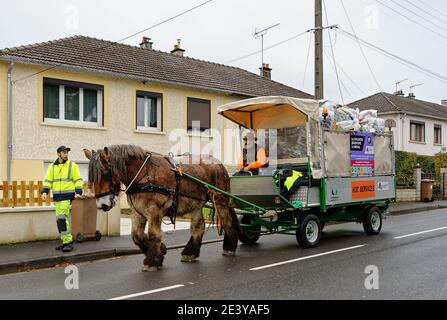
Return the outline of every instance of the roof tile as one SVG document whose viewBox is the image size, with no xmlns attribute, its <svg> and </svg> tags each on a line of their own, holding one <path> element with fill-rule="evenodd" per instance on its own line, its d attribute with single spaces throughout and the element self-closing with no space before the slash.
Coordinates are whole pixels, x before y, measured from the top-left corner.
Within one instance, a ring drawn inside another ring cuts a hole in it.
<svg viewBox="0 0 447 320">
<path fill-rule="evenodd" d="M 265 78 L 242 69 L 221 64 L 209 62 L 187 57 L 181 57 L 168 53 L 155 50 L 143 49 L 139 47 L 83 36 L 75 36 L 31 45 L 0 50 L 0 59 L 10 59 L 54 66 L 82 68 L 94 71 L 110 72 L 128 77 L 151 81 L 157 81 L 226 92 L 250 97 L 256 96 L 281 95 L 302 98 L 313 98 L 313 96 L 299 90 Z"/>
</svg>

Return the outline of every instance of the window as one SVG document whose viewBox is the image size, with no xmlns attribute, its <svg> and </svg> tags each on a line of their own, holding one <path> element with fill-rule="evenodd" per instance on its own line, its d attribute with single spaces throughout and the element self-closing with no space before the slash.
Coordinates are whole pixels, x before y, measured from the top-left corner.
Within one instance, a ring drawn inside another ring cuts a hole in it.
<svg viewBox="0 0 447 320">
<path fill-rule="evenodd" d="M 435 123 L 434 128 L 434 143 L 440 145 L 442 144 L 442 126 L 440 125 L 436 125 Z"/>
<path fill-rule="evenodd" d="M 188 98 L 187 105 L 187 127 L 188 131 L 193 130 L 193 122 L 200 122 L 200 131 L 204 131 L 211 128 L 211 101 L 193 98 Z"/>
<path fill-rule="evenodd" d="M 421 122 L 411 121 L 410 124 L 410 140 L 414 142 L 425 142 L 425 123 Z"/>
<path fill-rule="evenodd" d="M 44 78 L 44 86 L 43 90 L 44 120 L 47 123 L 66 123 L 81 124 L 89 126 L 103 126 L 102 116 L 103 112 L 103 86 L 60 80 Z"/>
<path fill-rule="evenodd" d="M 142 130 L 155 131 L 162 132 L 162 94 L 156 93 L 137 91 L 136 120 L 138 130 Z"/>
</svg>

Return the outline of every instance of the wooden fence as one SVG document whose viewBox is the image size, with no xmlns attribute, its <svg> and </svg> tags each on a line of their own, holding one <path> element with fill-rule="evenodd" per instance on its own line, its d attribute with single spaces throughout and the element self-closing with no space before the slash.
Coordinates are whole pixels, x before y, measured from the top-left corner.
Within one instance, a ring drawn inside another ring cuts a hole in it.
<svg viewBox="0 0 447 320">
<path fill-rule="evenodd" d="M 14 181 L 10 184 L 5 180 L 0 186 L 0 206 L 5 208 L 10 207 L 25 207 L 44 206 L 48 206 L 52 204 L 52 199 L 49 195 L 45 203 L 42 198 L 41 192 L 43 185 L 43 181 L 32 181 L 28 182 L 22 181 Z M 89 183 L 85 182 L 83 188 L 85 193 L 87 192 Z"/>
</svg>

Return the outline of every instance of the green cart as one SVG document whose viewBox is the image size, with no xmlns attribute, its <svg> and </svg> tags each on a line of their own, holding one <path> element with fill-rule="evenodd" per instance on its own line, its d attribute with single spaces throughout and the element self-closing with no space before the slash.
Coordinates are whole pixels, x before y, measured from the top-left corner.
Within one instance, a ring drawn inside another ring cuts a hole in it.
<svg viewBox="0 0 447 320">
<path fill-rule="evenodd" d="M 248 245 L 255 244 L 263 233 L 294 234 L 301 248 L 309 248 L 318 246 L 324 225 L 329 222 L 361 222 L 367 235 L 378 235 L 382 228 L 382 219 L 391 202 L 395 200 L 395 178 L 393 138 L 391 134 L 380 134 L 364 132 L 350 132 L 323 129 L 320 123 L 320 111 L 321 101 L 300 99 L 285 97 L 263 97 L 240 101 L 222 106 L 218 110 L 219 114 L 235 123 L 241 129 L 250 129 L 263 134 L 269 145 L 269 167 L 261 169 L 258 176 L 239 176 L 231 178 L 231 193 L 232 205 L 236 210 L 240 220 L 242 231 L 240 237 L 241 242 Z M 293 195 L 283 196 L 284 185 L 281 183 L 295 171 L 299 171 L 302 176 L 299 187 Z"/>
</svg>

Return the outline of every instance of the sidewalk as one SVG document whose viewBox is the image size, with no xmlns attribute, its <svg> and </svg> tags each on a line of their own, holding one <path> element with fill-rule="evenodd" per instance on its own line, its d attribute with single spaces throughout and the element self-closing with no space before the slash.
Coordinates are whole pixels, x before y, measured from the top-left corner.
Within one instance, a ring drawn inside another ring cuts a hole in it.
<svg viewBox="0 0 447 320">
<path fill-rule="evenodd" d="M 55 248 L 59 243 L 59 241 L 48 241 L 9 245 L 0 246 L 0 275 L 5 274 L 53 267 L 59 265 L 91 261 L 129 255 L 140 254 L 140 250 L 134 245 L 130 235 L 130 228 L 131 224 L 130 219 L 125 218 L 121 218 L 121 237 L 104 237 L 99 242 L 93 241 L 87 241 L 79 244 L 75 243 L 75 251 L 65 254 L 55 250 Z M 161 225 L 164 232 L 164 242 L 170 250 L 182 248 L 190 238 L 189 223 L 179 221 L 174 232 L 172 225 Z M 399 215 L 434 210 L 442 208 L 447 208 L 447 200 L 428 203 L 402 203 L 392 204 L 389 209 L 389 215 Z M 204 234 L 204 243 L 211 242 L 223 241 L 223 236 L 219 236 L 216 229 L 212 227 Z"/>
<path fill-rule="evenodd" d="M 447 200 L 440 200 L 442 201 L 437 201 L 426 203 L 422 202 L 400 203 L 396 203 L 391 205 L 388 211 L 390 215 L 397 215 L 413 213 L 434 210 L 438 209 L 447 208 Z"/>
</svg>

